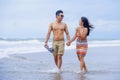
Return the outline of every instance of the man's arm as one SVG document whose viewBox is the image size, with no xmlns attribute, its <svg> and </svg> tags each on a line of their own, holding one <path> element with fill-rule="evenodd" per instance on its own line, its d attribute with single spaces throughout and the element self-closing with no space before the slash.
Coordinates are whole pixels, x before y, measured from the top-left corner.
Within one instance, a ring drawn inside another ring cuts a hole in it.
<svg viewBox="0 0 120 80">
<path fill-rule="evenodd" d="M 71 40 L 66 43 L 69 47 L 70 45 L 77 37 L 77 28 L 74 36 L 73 36 Z"/>
<path fill-rule="evenodd" d="M 68 41 L 70 41 L 70 37 L 68 29 L 66 23 L 65 25 L 65 30 L 66 36 Z"/>
<path fill-rule="evenodd" d="M 70 43 L 74 41 L 77 37 L 77 28 L 75 34 L 70 41 Z"/>
<path fill-rule="evenodd" d="M 52 22 L 49 27 L 48 32 L 46 36 L 45 45 L 43 46 L 46 46 L 50 37 L 50 36 L 52 29 Z"/>
</svg>

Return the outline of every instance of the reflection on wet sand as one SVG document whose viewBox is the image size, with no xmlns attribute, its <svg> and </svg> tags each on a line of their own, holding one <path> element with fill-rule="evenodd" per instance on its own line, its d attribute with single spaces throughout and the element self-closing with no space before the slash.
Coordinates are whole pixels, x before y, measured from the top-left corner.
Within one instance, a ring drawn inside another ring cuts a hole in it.
<svg viewBox="0 0 120 80">
<path fill-rule="evenodd" d="M 86 77 L 82 74 L 80 74 L 80 80 L 86 80 Z"/>
<path fill-rule="evenodd" d="M 57 73 L 55 74 L 54 75 L 54 80 L 63 80 L 61 73 Z"/>
</svg>

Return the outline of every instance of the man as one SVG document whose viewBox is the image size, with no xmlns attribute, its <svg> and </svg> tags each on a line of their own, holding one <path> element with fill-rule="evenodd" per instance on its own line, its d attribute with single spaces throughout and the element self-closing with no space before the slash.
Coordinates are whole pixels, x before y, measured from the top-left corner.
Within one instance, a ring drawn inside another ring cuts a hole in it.
<svg viewBox="0 0 120 80">
<path fill-rule="evenodd" d="M 53 54 L 55 63 L 58 68 L 59 72 L 60 72 L 61 67 L 62 63 L 62 57 L 64 53 L 64 42 L 65 44 L 64 37 L 64 31 L 66 34 L 68 42 L 70 41 L 70 37 L 67 26 L 66 24 L 62 22 L 64 15 L 63 16 L 63 11 L 62 10 L 58 10 L 56 13 L 56 21 L 55 21 L 50 24 L 46 38 L 45 45 L 43 46 L 47 46 L 47 45 L 51 32 L 53 32 L 53 42 L 52 47 L 54 50 Z"/>
</svg>

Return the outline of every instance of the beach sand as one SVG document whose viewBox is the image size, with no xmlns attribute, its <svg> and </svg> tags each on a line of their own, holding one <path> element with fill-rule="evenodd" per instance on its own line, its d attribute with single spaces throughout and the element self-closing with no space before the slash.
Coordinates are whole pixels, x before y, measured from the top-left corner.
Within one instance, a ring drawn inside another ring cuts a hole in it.
<svg viewBox="0 0 120 80">
<path fill-rule="evenodd" d="M 75 53 L 75 49 L 67 50 L 65 52 L 63 57 L 62 72 L 60 73 L 56 73 L 55 71 L 56 67 L 54 63 L 52 54 L 48 52 L 33 53 L 25 54 L 17 54 L 9 55 L 9 57 L 4 58 L 0 59 L 0 80 L 120 80 L 120 47 L 92 47 L 94 48 L 89 48 L 86 56 L 85 59 L 88 70 L 88 73 L 83 73 L 83 75 L 80 75 L 79 70 L 79 62 Z"/>
</svg>

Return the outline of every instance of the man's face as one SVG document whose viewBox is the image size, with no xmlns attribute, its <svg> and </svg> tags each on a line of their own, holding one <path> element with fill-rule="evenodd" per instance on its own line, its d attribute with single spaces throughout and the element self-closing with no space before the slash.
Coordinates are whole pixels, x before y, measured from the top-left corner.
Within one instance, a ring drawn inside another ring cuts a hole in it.
<svg viewBox="0 0 120 80">
<path fill-rule="evenodd" d="M 58 21 L 59 20 L 62 20 L 64 16 L 63 13 L 59 13 L 57 16 Z"/>
</svg>

